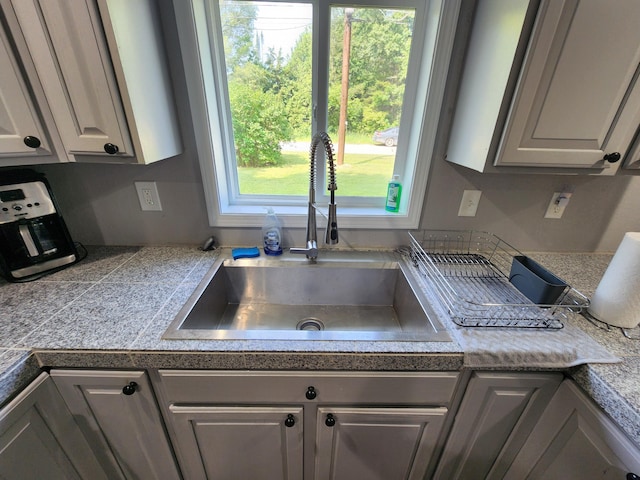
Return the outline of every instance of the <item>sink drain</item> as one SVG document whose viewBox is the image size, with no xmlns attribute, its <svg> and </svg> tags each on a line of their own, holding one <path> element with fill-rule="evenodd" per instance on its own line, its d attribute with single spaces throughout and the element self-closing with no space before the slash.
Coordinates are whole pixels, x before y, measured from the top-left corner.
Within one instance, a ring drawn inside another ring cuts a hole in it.
<svg viewBox="0 0 640 480">
<path fill-rule="evenodd" d="M 296 330 L 317 331 L 324 330 L 324 324 L 320 320 L 313 318 L 305 318 L 299 322 L 296 326 Z"/>
</svg>

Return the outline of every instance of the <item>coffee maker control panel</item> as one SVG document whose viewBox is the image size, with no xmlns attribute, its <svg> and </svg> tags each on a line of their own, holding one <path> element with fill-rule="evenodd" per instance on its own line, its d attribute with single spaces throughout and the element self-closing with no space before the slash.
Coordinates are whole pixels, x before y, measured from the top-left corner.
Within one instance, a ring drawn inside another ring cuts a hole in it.
<svg viewBox="0 0 640 480">
<path fill-rule="evenodd" d="M 45 184 L 39 181 L 8 185 L 0 185 L 0 225 L 25 219 L 31 219 L 51 214 L 56 213 L 56 209 Z"/>
</svg>

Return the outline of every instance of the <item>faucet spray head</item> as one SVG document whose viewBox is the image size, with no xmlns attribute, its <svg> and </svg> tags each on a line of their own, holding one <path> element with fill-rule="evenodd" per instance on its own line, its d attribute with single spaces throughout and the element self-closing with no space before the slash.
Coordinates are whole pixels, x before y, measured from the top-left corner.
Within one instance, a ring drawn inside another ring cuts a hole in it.
<svg viewBox="0 0 640 480">
<path fill-rule="evenodd" d="M 336 209 L 336 203 L 331 203 L 328 207 L 328 221 L 326 230 L 325 235 L 325 243 L 329 245 L 334 245 L 339 242 L 338 235 L 338 231 Z"/>
</svg>

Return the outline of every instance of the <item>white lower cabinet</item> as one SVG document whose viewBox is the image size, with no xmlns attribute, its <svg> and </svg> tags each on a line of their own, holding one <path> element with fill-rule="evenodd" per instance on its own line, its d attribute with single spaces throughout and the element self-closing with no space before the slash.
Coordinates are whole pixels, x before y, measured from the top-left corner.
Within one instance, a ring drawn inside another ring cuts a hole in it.
<svg viewBox="0 0 640 480">
<path fill-rule="evenodd" d="M 456 414 L 453 426 L 434 478 L 443 480 L 464 479 L 501 479 L 508 468 L 560 384 L 564 375 L 558 373 L 526 373 L 474 372 L 471 376 L 461 404 Z"/>
<path fill-rule="evenodd" d="M 624 480 L 628 473 L 640 474 L 640 451 L 598 406 L 570 380 L 557 373 L 526 373 L 474 372 L 470 379 L 433 478 L 443 480 L 463 479 L 546 480 L 582 480 L 587 479 Z"/>
<path fill-rule="evenodd" d="M 167 480 L 180 478 L 159 410 L 148 377 L 144 371 L 54 370 L 50 372 L 57 388 L 91 447 L 93 455 L 100 463 L 110 479 L 152 479 Z"/>
<path fill-rule="evenodd" d="M 596 479 L 609 480 L 631 478 L 628 473 L 640 474 L 640 451 L 612 421 L 571 380 L 565 380 L 550 402 L 506 474 L 505 479 L 518 480 L 522 479 L 567 480 Z"/>
<path fill-rule="evenodd" d="M 420 480 L 424 479 L 433 456 L 447 412 L 447 408 L 419 408 L 365 407 L 357 408 L 335 407 L 319 407 L 317 413 L 315 467 L 315 479 L 332 480 L 371 479 L 399 479 Z"/>
<path fill-rule="evenodd" d="M 249 406 L 244 407 L 220 406 L 171 406 L 170 410 L 180 449 L 184 455 L 183 470 L 186 478 L 229 479 L 303 479 L 303 428 L 302 407 L 271 407 Z"/>
<path fill-rule="evenodd" d="M 509 372 L 473 372 L 461 383 L 458 372 L 334 372 L 162 370 L 141 371 L 73 370 L 55 369 L 39 377 L 0 411 L 0 478 L 12 480 L 35 479 L 127 479 L 304 480 L 542 479 L 546 480 L 625 479 L 628 473 L 640 474 L 640 450 L 600 408 L 570 380 L 559 373 Z"/>
<path fill-rule="evenodd" d="M 105 480 L 112 478 L 104 472 L 70 413 L 48 374 L 43 373 L 0 411 L 0 478 L 8 480 L 42 479 L 53 480 L 65 480 L 86 479 Z"/>
<path fill-rule="evenodd" d="M 354 479 L 383 480 L 428 478 L 434 467 L 445 419 L 458 379 L 457 372 L 410 373 L 404 372 L 237 372 L 162 370 L 153 374 L 158 396 L 184 477 L 191 479 L 236 479 L 245 478 L 270 480 L 285 479 Z"/>
</svg>

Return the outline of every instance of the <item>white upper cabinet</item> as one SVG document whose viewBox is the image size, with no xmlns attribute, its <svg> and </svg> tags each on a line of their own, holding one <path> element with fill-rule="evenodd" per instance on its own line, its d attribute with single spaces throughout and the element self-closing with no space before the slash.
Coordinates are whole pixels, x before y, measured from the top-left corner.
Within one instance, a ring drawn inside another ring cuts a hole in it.
<svg viewBox="0 0 640 480">
<path fill-rule="evenodd" d="M 635 0 L 543 0 L 540 4 L 530 35 L 527 19 L 522 9 L 512 20 L 513 29 L 503 36 L 494 23 L 509 21 L 495 0 L 480 1 L 472 32 L 469 52 L 482 51 L 483 57 L 469 55 L 465 66 L 458 105 L 447 156 L 447 160 L 481 171 L 517 171 L 602 174 L 611 175 L 618 171 L 640 124 L 640 83 L 638 79 L 640 56 L 640 3 Z M 478 84 L 491 80 L 498 98 L 474 98 L 482 95 Z M 488 49 L 485 37 L 511 45 L 509 52 Z M 472 127 L 480 123 L 485 132 L 480 136 Z M 518 48 L 525 50 L 524 58 L 520 69 Z M 492 24 L 494 31 L 487 33 Z"/>
<path fill-rule="evenodd" d="M 602 168 L 612 165 L 605 157 L 617 164 L 628 148 L 640 121 L 640 85 L 636 77 L 640 59 L 640 4 L 635 0 L 582 0 L 578 1 L 553 1 L 543 3 L 532 37 L 499 151 L 496 165 L 509 165 Z"/>
<path fill-rule="evenodd" d="M 13 53 L 9 38 L 0 24 L 0 167 L 6 157 L 19 157 L 23 163 L 42 163 L 44 157 L 53 155 L 39 116 L 26 85 L 23 80 L 19 65 Z"/>
<path fill-rule="evenodd" d="M 165 48 L 164 38 L 158 10 L 158 2 L 154 0 L 97 0 L 116 78 L 120 89 L 120 97 L 129 125 L 129 131 L 138 163 L 149 163 L 177 155 L 182 152 L 182 146 L 173 91 Z"/>
<path fill-rule="evenodd" d="M 117 0 L 0 0 L 22 64 L 34 67 L 26 70 L 25 82 L 44 93 L 35 100 L 42 111 L 49 112 L 53 120 L 47 124 L 47 129 L 60 137 L 62 145 L 57 161 L 75 161 L 149 163 L 179 154 L 182 148 L 177 125 L 175 108 L 157 7 L 151 0 L 128 2 Z M 19 157 L 12 164 L 24 164 Z"/>
<path fill-rule="evenodd" d="M 13 0 L 12 4 L 44 91 L 68 155 L 105 153 L 105 144 L 117 145 L 119 155 L 133 156 L 133 149 L 129 140 L 127 127 L 110 61 L 108 49 L 101 32 L 101 24 L 95 4 L 81 0 L 65 1 Z"/>
<path fill-rule="evenodd" d="M 627 154 L 624 161 L 624 169 L 640 169 L 640 127 L 635 140 L 631 148 Z"/>
</svg>

